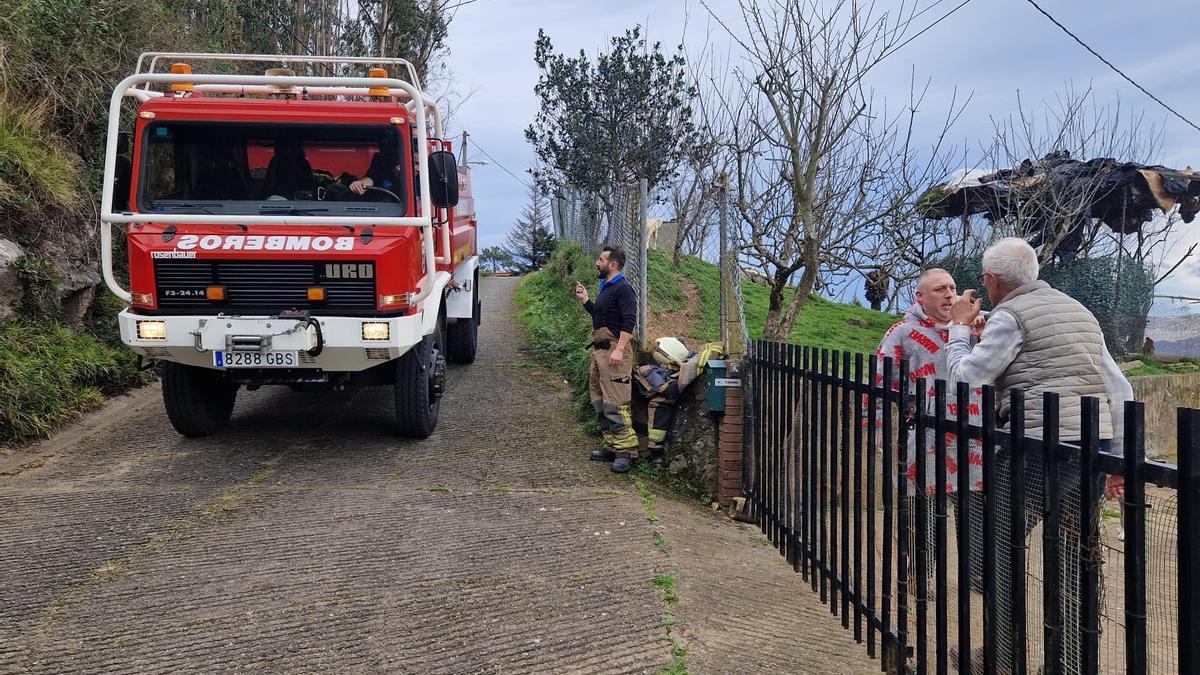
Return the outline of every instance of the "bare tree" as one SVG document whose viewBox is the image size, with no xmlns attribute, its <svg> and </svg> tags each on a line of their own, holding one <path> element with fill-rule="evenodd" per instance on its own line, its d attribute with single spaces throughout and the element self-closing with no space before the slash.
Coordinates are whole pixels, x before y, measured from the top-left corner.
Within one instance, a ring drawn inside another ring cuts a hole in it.
<svg viewBox="0 0 1200 675">
<path fill-rule="evenodd" d="M 1112 182 L 1103 180 L 1125 162 L 1147 163 L 1161 148 L 1161 128 L 1145 122 L 1144 114 L 1127 116 L 1119 100 L 1111 105 L 1099 106 L 1091 86 L 1078 90 L 1069 85 L 1050 102 L 1045 103 L 1040 115 L 1030 111 L 1018 95 L 1018 110 L 1013 116 L 993 121 L 995 136 L 986 160 L 994 167 L 1012 167 L 992 175 L 1005 175 L 1009 187 L 1002 207 L 1005 211 L 1002 226 L 1014 235 L 1030 238 L 1040 248 L 1039 257 L 1044 264 L 1064 252 L 1068 259 L 1080 250 L 1085 254 L 1104 239 L 1101 229 L 1105 219 L 1113 230 L 1139 231 L 1145 213 L 1115 212 L 1096 219 L 1097 205 L 1110 196 L 1124 208 L 1125 198 L 1113 192 Z"/>
<path fill-rule="evenodd" d="M 918 220 L 913 197 L 934 178 L 946 175 L 942 137 L 962 108 L 952 102 L 939 136 L 921 148 L 914 137 L 914 119 L 925 92 L 914 88 L 904 107 L 890 111 L 865 82 L 874 68 L 903 42 L 914 14 L 907 2 L 881 13 L 873 3 L 855 1 L 787 0 L 765 3 L 743 0 L 740 5 L 746 40 L 739 40 L 746 66 L 719 112 L 725 149 L 729 153 L 735 179 L 735 204 L 742 222 L 744 255 L 769 278 L 770 291 L 765 337 L 784 340 L 811 292 L 870 266 L 886 272 L 896 254 L 892 242 L 907 238 Z M 794 286 L 793 301 L 787 302 L 787 288 Z"/>
<path fill-rule="evenodd" d="M 683 167 L 666 188 L 665 201 L 678 230 L 672 254 L 672 265 L 678 269 L 683 253 L 701 257 L 716 225 L 717 176 L 720 172 L 719 165 L 714 163 L 710 152 L 708 157 L 693 160 Z"/>
<path fill-rule="evenodd" d="M 1180 267 L 1195 251 L 1195 247 L 1168 261 L 1169 241 L 1179 222 L 1192 220 L 1196 206 L 1186 203 L 1178 210 L 1172 200 L 1159 201 L 1149 184 L 1167 177 L 1191 182 L 1191 174 L 1146 165 L 1162 150 L 1162 128 L 1146 122 L 1144 115 L 1127 116 L 1120 102 L 1099 106 L 1092 87 L 1077 89 L 1068 84 L 1052 101 L 1044 102 L 1039 112 L 1028 106 L 1017 92 L 1018 112 L 992 122 L 996 134 L 973 170 L 960 170 L 944 188 L 932 188 L 921 200 L 934 203 L 956 188 L 996 185 L 982 197 L 958 199 L 963 216 L 942 213 L 954 219 L 925 225 L 922 236 L 908 244 L 908 255 L 922 259 L 943 257 L 948 253 L 975 254 L 999 236 L 1023 236 L 1038 246 L 1042 263 L 1114 255 L 1160 271 L 1159 283 Z"/>
</svg>

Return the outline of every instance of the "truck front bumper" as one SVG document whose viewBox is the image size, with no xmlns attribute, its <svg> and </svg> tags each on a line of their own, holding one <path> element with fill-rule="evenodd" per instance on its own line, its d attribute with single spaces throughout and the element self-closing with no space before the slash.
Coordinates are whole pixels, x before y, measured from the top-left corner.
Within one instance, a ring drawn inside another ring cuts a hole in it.
<svg viewBox="0 0 1200 675">
<path fill-rule="evenodd" d="M 126 309 L 118 315 L 122 341 L 137 353 L 156 359 L 216 369 L 214 353 L 257 349 L 263 352 L 298 352 L 298 369 L 319 369 L 326 372 L 357 372 L 399 357 L 423 340 L 421 312 L 407 316 L 374 318 L 314 316 L 320 327 L 320 353 L 313 355 L 318 345 L 317 329 L 303 320 L 247 316 L 150 316 L 135 314 Z"/>
</svg>

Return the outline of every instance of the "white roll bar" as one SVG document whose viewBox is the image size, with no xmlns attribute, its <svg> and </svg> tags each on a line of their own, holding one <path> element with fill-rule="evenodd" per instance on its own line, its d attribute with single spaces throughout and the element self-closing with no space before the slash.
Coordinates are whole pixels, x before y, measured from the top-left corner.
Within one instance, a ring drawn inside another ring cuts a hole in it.
<svg viewBox="0 0 1200 675">
<path fill-rule="evenodd" d="M 142 74 L 142 67 L 146 58 L 151 58 L 146 73 L 153 73 L 159 61 L 163 59 L 198 61 L 231 61 L 268 63 L 277 64 L 281 62 L 290 63 L 331 64 L 394 65 L 398 65 L 407 69 L 408 81 L 415 87 L 420 89 L 420 82 L 414 66 L 408 60 L 400 58 L 372 57 L 341 57 L 319 56 L 217 53 L 168 52 L 144 52 L 139 57 L 134 74 Z"/>
<path fill-rule="evenodd" d="M 392 78 L 350 78 L 294 76 L 260 76 L 193 74 L 159 74 L 143 73 L 128 76 L 116 87 L 110 99 L 100 218 L 102 270 L 105 282 L 110 291 L 129 303 L 132 295 L 115 281 L 112 263 L 112 223 L 249 224 L 313 226 L 320 225 L 359 225 L 421 227 L 423 236 L 425 265 L 425 286 L 411 302 L 416 305 L 432 292 L 436 277 L 436 260 L 432 227 L 434 211 L 431 200 L 428 173 L 428 146 L 427 121 L 416 124 L 419 157 L 421 198 L 419 215 L 414 217 L 246 215 L 175 214 L 116 212 L 112 209 L 121 103 L 125 96 L 143 98 L 135 87 L 140 84 L 170 84 L 179 83 L 260 86 L 333 87 L 340 86 L 358 88 L 376 86 L 400 89 L 408 93 L 416 110 L 428 110 L 423 93 L 411 83 Z"/>
<path fill-rule="evenodd" d="M 277 87 L 263 86 L 199 85 L 195 85 L 195 91 L 206 93 L 250 95 L 264 95 L 281 93 Z M 369 96 L 370 88 L 332 87 L 305 87 L 304 92 L 314 95 L 334 96 L 338 95 L 351 96 Z M 425 104 L 427 114 L 431 114 L 434 122 L 434 136 L 440 139 L 443 135 L 442 121 L 439 108 L 434 102 L 427 100 Z M 399 89 L 389 89 L 389 96 L 408 99 L 406 106 L 412 114 L 416 115 L 415 107 L 407 91 Z M 161 92 L 148 92 L 144 90 L 135 90 L 136 92 L 161 96 Z"/>
</svg>

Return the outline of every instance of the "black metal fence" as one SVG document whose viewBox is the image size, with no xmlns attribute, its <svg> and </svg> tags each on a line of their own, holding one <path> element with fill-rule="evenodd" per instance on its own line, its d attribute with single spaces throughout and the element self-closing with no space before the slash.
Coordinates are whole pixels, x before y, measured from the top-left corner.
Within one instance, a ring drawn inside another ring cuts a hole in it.
<svg viewBox="0 0 1200 675">
<path fill-rule="evenodd" d="M 997 428 L 995 390 L 958 384 L 951 394 L 945 382 L 911 377 L 906 362 L 758 340 L 748 352 L 743 488 L 760 528 L 860 643 L 890 672 L 1037 673 L 1200 673 L 1200 410 L 1178 409 L 1178 466 L 1145 459 L 1143 403 L 1129 402 L 1124 411 L 1124 450 L 1102 448 L 1099 401 L 1083 398 L 1081 440 L 1059 442 L 1059 401 L 1055 394 L 1044 395 L 1044 438 L 1025 437 L 1026 404 L 1020 391 L 1012 394 L 1008 428 Z M 1124 498 L 1119 511 L 1103 505 L 1105 475 L 1124 476 Z M 970 483 L 971 441 L 983 444 L 982 485 Z M 947 482 L 947 466 L 958 466 L 956 482 Z M 926 442 L 936 476 L 927 476 Z M 928 410 L 926 392 L 932 392 L 934 414 Z M 916 388 L 889 386 L 896 378 Z M 954 417 L 942 413 L 954 402 Z"/>
</svg>

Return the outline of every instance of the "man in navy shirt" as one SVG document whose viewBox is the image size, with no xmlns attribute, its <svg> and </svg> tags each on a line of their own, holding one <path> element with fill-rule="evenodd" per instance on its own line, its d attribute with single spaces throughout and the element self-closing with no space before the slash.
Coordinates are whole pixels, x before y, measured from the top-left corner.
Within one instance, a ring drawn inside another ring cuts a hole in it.
<svg viewBox="0 0 1200 675">
<path fill-rule="evenodd" d="M 631 286 L 621 274 L 627 257 L 622 247 L 610 246 L 605 248 L 596 261 L 597 276 L 600 280 L 599 296 L 593 304 L 583 284 L 576 284 L 575 295 L 593 318 L 593 353 L 589 381 L 590 398 L 597 412 L 605 447 L 591 453 L 591 459 L 597 461 L 612 461 L 612 471 L 618 473 L 628 472 L 637 454 L 638 440 L 632 426 L 630 407 L 633 358 L 629 345 L 636 323 L 637 299 Z"/>
</svg>

